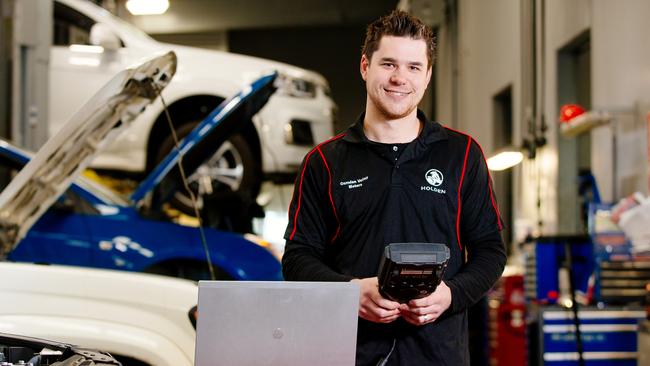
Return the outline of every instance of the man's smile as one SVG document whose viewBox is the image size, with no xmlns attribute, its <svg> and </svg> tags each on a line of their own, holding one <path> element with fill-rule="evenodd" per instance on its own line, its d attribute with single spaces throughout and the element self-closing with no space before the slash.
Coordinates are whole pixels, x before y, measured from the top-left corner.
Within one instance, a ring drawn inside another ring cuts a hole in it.
<svg viewBox="0 0 650 366">
<path fill-rule="evenodd" d="M 406 96 L 412 93 L 412 91 L 404 91 L 389 89 L 384 88 L 384 90 L 387 94 L 400 97 Z"/>
</svg>

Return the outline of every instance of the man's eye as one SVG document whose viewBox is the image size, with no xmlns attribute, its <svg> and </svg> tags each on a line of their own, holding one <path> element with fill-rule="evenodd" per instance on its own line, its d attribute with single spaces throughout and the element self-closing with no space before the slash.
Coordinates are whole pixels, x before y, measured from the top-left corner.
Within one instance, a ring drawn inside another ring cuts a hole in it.
<svg viewBox="0 0 650 366">
<path fill-rule="evenodd" d="M 414 66 L 413 67 L 412 65 L 411 70 L 416 71 L 420 71 L 420 67 Z"/>
</svg>

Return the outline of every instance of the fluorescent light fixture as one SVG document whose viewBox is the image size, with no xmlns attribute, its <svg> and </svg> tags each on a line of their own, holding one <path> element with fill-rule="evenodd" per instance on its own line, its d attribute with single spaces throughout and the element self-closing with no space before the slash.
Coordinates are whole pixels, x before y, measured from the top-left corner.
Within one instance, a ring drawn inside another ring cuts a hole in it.
<svg viewBox="0 0 650 366">
<path fill-rule="evenodd" d="M 73 52 L 91 53 L 96 54 L 100 54 L 104 52 L 104 48 L 100 46 L 89 45 L 73 44 L 69 46 L 69 50 Z"/>
<path fill-rule="evenodd" d="M 169 0 L 128 0 L 126 3 L 126 7 L 131 14 L 136 15 L 159 15 L 165 13 L 169 6 Z"/>
<path fill-rule="evenodd" d="M 496 152 L 490 157 L 487 160 L 488 169 L 494 171 L 501 171 L 515 166 L 523 161 L 523 153 L 517 149 L 511 148 L 503 149 Z"/>
</svg>

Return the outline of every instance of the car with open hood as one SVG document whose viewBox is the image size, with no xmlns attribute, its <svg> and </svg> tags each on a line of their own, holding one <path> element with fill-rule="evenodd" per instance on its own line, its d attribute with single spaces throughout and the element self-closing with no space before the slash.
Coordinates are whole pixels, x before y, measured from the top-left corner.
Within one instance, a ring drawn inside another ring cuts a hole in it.
<svg viewBox="0 0 650 366">
<path fill-rule="evenodd" d="M 158 273 L 193 279 L 282 280 L 280 262 L 258 238 L 208 228 L 183 226 L 172 222 L 162 215 L 159 207 L 183 187 L 181 176 L 189 175 L 211 157 L 216 147 L 238 129 L 242 121 L 258 112 L 276 89 L 277 73 L 263 76 L 223 102 L 174 148 L 126 200 L 93 182 L 78 175 L 97 154 L 143 113 L 169 83 L 176 69 L 175 53 L 167 53 L 135 67 L 122 71 L 107 84 L 54 136 L 34 156 L 4 141 L 0 141 L 0 164 L 17 173 L 0 195 L 0 255 L 12 261 L 71 265 Z"/>
<path fill-rule="evenodd" d="M 244 121 L 241 129 L 214 151 L 214 156 L 188 177 L 190 187 L 196 194 L 197 202 L 201 207 L 204 192 L 230 190 L 256 196 L 263 176 L 295 174 L 303 156 L 319 141 L 324 141 L 333 134 L 335 105 L 331 98 L 327 81 L 321 74 L 284 63 L 222 51 L 175 45 L 156 41 L 137 28 L 88 0 L 54 0 L 54 18 L 53 43 L 50 54 L 50 86 L 49 127 L 51 132 L 56 131 L 86 99 L 115 73 L 133 60 L 152 53 L 172 50 L 177 54 L 179 61 L 178 75 L 162 93 L 178 134 L 183 135 L 187 133 L 222 101 L 270 70 L 278 71 L 285 85 L 272 96 L 265 108 Z M 163 103 L 157 100 L 113 143 L 92 163 L 93 168 L 120 173 L 125 172 L 138 177 L 151 171 L 170 149 L 173 139 L 169 132 Z M 193 214 L 190 196 L 183 191 L 177 191 L 171 202 L 186 213 Z M 67 85 L 66 93 L 59 93 L 60 85 Z"/>
<path fill-rule="evenodd" d="M 195 343 L 196 308 L 198 296 L 198 286 L 192 281 L 156 275 L 64 266 L 0 262 L 0 361 L 0 366 L 6 362 L 17 365 L 21 360 L 34 366 L 47 365 L 71 365 L 104 366 L 108 365 L 139 366 L 193 366 Z"/>
</svg>

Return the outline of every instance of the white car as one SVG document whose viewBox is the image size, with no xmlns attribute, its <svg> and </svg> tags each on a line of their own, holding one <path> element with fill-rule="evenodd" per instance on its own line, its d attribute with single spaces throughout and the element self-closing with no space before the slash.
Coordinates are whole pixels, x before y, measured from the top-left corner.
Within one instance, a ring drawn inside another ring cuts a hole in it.
<svg viewBox="0 0 650 366">
<path fill-rule="evenodd" d="M 195 341 L 195 309 L 198 297 L 198 288 L 195 282 L 162 276 L 50 265 L 41 265 L 0 262 L 0 318 L 0 332 L 55 340 L 108 352 L 125 365 L 193 366 Z"/>
<path fill-rule="evenodd" d="M 177 76 L 162 94 L 170 112 L 177 133 L 182 136 L 222 101 L 261 75 L 270 71 L 278 71 L 285 81 L 284 86 L 252 120 L 217 151 L 212 159 L 190 177 L 191 186 L 198 194 L 225 189 L 249 193 L 254 196 L 258 193 L 263 175 L 279 175 L 295 173 L 303 157 L 315 143 L 326 139 L 333 134 L 333 115 L 336 107 L 329 95 L 329 85 L 321 74 L 278 62 L 230 53 L 168 44 L 157 42 L 138 29 L 87 0 L 55 0 L 53 43 L 50 60 L 50 136 L 97 90 L 116 73 L 136 61 L 153 54 L 173 50 L 178 57 Z M 140 174 L 147 172 L 172 148 L 172 139 L 161 101 L 156 101 L 120 138 L 93 162 L 94 168 Z M 189 197 L 182 193 L 177 193 L 175 204 L 190 213 Z M 65 92 L 60 92 L 62 85 L 66 85 Z"/>
<path fill-rule="evenodd" d="M 45 338 L 109 352 L 129 366 L 155 365 L 170 366 L 189 366 L 193 364 L 196 312 L 198 290 L 194 282 L 160 276 L 81 268 L 0 262 L 0 364 L 67 365 L 120 365 L 112 357 L 102 353 L 39 340 L 31 340 L 16 335 Z M 107 145 L 158 97 L 157 91 L 164 90 L 175 74 L 177 58 L 172 51 L 152 58 L 146 62 L 119 72 L 91 98 L 85 106 L 30 159 L 24 156 L 23 162 L 30 160 L 12 179 L 0 194 L 0 259 L 17 247 L 45 212 L 59 199 L 98 151 Z M 121 240 L 113 246 L 124 254 L 128 252 L 145 257 L 154 256 L 154 251 L 135 241 Z M 70 237 L 65 229 L 88 229 L 77 221 L 64 226 L 59 219 L 55 237 Z M 266 90 L 257 94 L 257 104 L 239 95 L 239 106 L 260 104 L 260 94 L 270 96 L 271 91 L 254 85 L 249 90 Z M 56 242 L 43 237 L 34 253 L 56 251 Z M 119 208 L 97 205 L 98 214 L 119 214 Z M 187 138 L 196 144 L 180 150 L 190 155 L 204 140 Z M 69 241 L 77 247 L 91 248 L 89 242 L 81 242 L 75 237 Z M 206 129 L 203 123 L 200 129 L 203 134 L 218 133 L 217 127 Z M 69 211 L 88 209 L 91 205 L 68 206 Z M 193 155 L 197 165 L 206 160 L 207 155 Z M 70 258 L 76 251 L 63 251 L 60 256 Z M 113 227 L 113 234 L 124 234 L 117 227 Z M 97 247 L 107 249 L 108 242 L 100 243 Z M 131 219 L 132 226 L 143 226 Z M 235 98 L 227 105 L 237 105 Z M 8 153 L 16 159 L 20 155 Z"/>
</svg>

